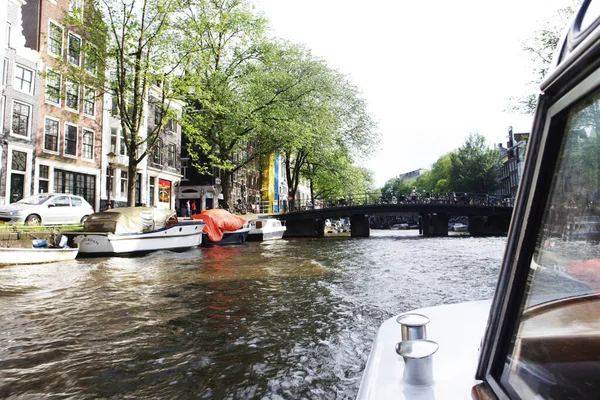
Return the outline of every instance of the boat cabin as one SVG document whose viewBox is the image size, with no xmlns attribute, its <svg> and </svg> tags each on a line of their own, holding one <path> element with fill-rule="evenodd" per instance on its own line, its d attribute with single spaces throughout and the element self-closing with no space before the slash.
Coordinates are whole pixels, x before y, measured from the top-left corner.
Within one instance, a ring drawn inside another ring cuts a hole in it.
<svg viewBox="0 0 600 400">
<path fill-rule="evenodd" d="M 600 399 L 600 247 L 597 240 L 582 240 L 583 231 L 596 238 L 600 208 L 600 0 L 584 0 L 572 23 L 558 47 L 553 66 L 541 86 L 535 117 L 495 295 L 490 303 L 473 303 L 429 308 L 394 317 L 381 326 L 364 373 L 358 397 L 403 399 L 466 398 L 485 399 Z"/>
</svg>

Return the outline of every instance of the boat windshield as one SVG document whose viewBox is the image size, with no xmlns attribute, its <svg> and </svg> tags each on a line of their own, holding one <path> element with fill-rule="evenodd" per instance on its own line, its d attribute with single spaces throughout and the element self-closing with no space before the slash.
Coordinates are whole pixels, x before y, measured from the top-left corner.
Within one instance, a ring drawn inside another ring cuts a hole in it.
<svg viewBox="0 0 600 400">
<path fill-rule="evenodd" d="M 600 91 L 596 91 L 569 111 L 560 151 L 541 227 L 537 236 L 537 247 L 531 262 L 526 292 L 521 305 L 521 314 L 512 338 L 501 376 L 502 383 L 513 396 L 519 398 L 596 398 L 600 392 L 600 302 L 600 177 Z"/>
<path fill-rule="evenodd" d="M 16 202 L 16 204 L 17 204 L 39 205 L 44 203 L 54 196 L 52 195 L 46 194 L 44 195 L 37 195 L 24 198 Z"/>
</svg>

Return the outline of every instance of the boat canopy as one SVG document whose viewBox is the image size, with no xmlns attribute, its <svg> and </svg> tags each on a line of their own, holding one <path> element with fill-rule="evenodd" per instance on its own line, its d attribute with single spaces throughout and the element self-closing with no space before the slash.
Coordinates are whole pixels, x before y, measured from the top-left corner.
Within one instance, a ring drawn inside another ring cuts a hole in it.
<svg viewBox="0 0 600 400">
<path fill-rule="evenodd" d="M 85 222 L 83 230 L 89 232 L 102 232 L 120 234 L 148 232 L 166 227 L 169 219 L 176 218 L 175 211 L 159 209 L 151 207 L 122 207 L 92 214 Z"/>
<path fill-rule="evenodd" d="M 209 238 L 212 242 L 218 242 L 222 240 L 225 231 L 235 231 L 243 227 L 246 222 L 244 218 L 234 215 L 223 209 L 210 209 L 208 210 L 204 210 L 199 214 L 194 214 L 191 218 L 195 220 L 201 220 L 206 223 L 203 232 L 207 234 Z"/>
</svg>

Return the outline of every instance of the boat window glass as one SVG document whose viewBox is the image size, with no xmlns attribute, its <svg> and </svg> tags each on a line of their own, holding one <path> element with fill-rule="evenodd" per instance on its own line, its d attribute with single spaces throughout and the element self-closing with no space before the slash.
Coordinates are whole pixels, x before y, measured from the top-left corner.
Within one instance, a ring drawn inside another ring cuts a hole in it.
<svg viewBox="0 0 600 400">
<path fill-rule="evenodd" d="M 600 305 L 600 92 L 596 91 L 567 111 L 568 118 L 540 230 L 537 236 L 537 244 L 530 267 L 526 291 L 522 301 L 520 313 L 501 372 L 500 383 L 512 397 L 524 399 L 597 398 L 600 388 Z"/>
</svg>

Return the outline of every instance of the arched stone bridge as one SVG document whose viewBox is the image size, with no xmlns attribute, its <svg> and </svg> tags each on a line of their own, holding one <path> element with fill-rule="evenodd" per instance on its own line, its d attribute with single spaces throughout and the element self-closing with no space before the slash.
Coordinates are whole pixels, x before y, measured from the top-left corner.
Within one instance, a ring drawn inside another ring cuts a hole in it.
<svg viewBox="0 0 600 400">
<path fill-rule="evenodd" d="M 276 215 L 274 216 L 279 219 L 285 221 L 287 228 L 285 237 L 323 237 L 325 230 L 325 220 L 339 218 L 349 218 L 351 223 L 351 237 L 368 237 L 370 233 L 369 216 L 391 216 L 403 213 L 415 213 L 419 215 L 419 230 L 425 236 L 448 236 L 448 221 L 451 216 L 466 216 L 469 220 L 468 229 L 471 235 L 503 235 L 508 232 L 513 206 L 478 204 L 427 203 L 411 202 L 409 203 L 357 205 L 341 207 L 333 207 L 311 210 L 297 211 Z"/>
</svg>

